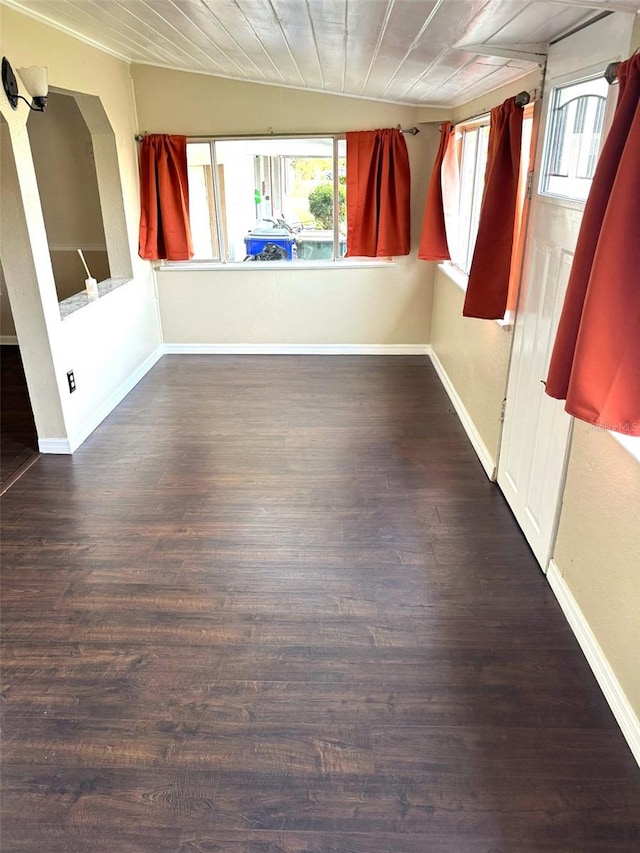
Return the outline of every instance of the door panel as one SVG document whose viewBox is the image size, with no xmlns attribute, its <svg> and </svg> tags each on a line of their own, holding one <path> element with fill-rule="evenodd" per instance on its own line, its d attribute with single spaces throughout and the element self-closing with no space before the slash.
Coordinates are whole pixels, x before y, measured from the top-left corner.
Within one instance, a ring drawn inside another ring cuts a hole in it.
<svg viewBox="0 0 640 853">
<path fill-rule="evenodd" d="M 537 156 L 535 189 L 532 198 L 506 397 L 504 426 L 498 468 L 498 481 L 542 569 L 547 570 L 554 542 L 573 419 L 564 412 L 564 403 L 546 396 L 543 389 L 563 302 L 584 207 L 583 202 L 541 194 L 538 189 L 548 117 L 541 122 Z M 630 40 L 631 20 L 627 15 L 614 14 L 550 48 L 546 93 L 542 116 L 547 116 L 554 89 L 559 85 L 601 74 L 609 61 L 625 58 Z M 574 127 L 566 132 L 577 133 Z"/>
</svg>

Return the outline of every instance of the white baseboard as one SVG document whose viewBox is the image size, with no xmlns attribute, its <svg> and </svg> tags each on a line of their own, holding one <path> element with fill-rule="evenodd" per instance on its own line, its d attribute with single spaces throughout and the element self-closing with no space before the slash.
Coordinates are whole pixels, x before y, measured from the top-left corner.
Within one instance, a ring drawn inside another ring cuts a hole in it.
<svg viewBox="0 0 640 853">
<path fill-rule="evenodd" d="M 195 344 L 165 343 L 162 350 L 166 354 L 241 354 L 264 355 L 429 355 L 431 351 L 429 344 L 252 344 Z"/>
<path fill-rule="evenodd" d="M 72 454 L 71 444 L 67 438 L 46 438 L 44 439 L 38 439 L 38 446 L 40 453 L 47 454 Z"/>
<path fill-rule="evenodd" d="M 39 448 L 41 453 L 72 454 L 115 408 L 137 384 L 155 364 L 164 353 L 160 345 L 111 395 L 98 409 L 91 413 L 90 417 L 67 439 L 60 438 L 44 439 L 39 439 Z"/>
<path fill-rule="evenodd" d="M 13 335 L 0 335 L 0 345 L 11 345 L 18 346 L 18 341 L 17 336 Z"/>
<path fill-rule="evenodd" d="M 430 352 L 431 361 L 451 401 L 473 447 L 490 481 L 496 481 L 496 463 L 478 431 L 470 415 L 441 362 L 435 352 Z"/>
<path fill-rule="evenodd" d="M 548 581 L 570 625 L 602 691 L 638 764 L 640 764 L 640 723 L 603 651 L 579 606 L 564 579 L 555 561 L 551 560 L 547 574 Z"/>
</svg>

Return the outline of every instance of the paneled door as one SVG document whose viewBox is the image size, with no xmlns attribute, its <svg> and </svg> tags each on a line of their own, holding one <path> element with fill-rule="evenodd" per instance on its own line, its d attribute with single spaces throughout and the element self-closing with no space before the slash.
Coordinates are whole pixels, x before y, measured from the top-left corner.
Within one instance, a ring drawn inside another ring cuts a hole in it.
<svg viewBox="0 0 640 853">
<path fill-rule="evenodd" d="M 544 386 L 583 211 L 614 96 L 602 75 L 607 63 L 627 57 L 633 19 L 629 15 L 615 13 L 549 48 L 546 86 L 532 194 L 529 223 L 507 389 L 504 424 L 498 467 L 498 482 L 543 571 L 547 571 L 555 538 L 571 434 L 572 418 L 564 412 L 564 403 L 546 396 Z"/>
</svg>

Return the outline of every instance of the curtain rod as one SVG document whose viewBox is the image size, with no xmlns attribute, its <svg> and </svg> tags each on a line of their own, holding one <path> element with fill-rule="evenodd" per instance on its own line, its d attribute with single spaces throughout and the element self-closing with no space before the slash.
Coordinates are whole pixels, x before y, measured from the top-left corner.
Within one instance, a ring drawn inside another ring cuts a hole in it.
<svg viewBox="0 0 640 853">
<path fill-rule="evenodd" d="M 523 108 L 531 102 L 531 94 L 525 90 L 516 94 L 515 99 L 516 105 Z M 454 126 L 465 123 L 489 114 L 491 110 L 483 110 L 483 111 L 464 118 L 456 122 Z M 535 97 L 535 90 L 532 91 Z M 441 123 L 440 128 L 443 126 Z"/>
<path fill-rule="evenodd" d="M 310 133 L 301 133 L 297 132 L 293 133 L 276 133 L 272 131 L 262 134 L 253 134 L 191 135 L 187 134 L 188 140 L 231 140 L 254 139 L 291 138 L 299 138 L 303 139 L 337 137 L 344 136 L 344 131 L 340 132 Z M 402 133 L 409 134 L 414 136 L 420 133 L 420 129 L 415 126 L 405 129 L 399 125 L 395 128 Z M 148 134 L 147 130 L 135 135 L 135 142 L 141 142 Z"/>
</svg>

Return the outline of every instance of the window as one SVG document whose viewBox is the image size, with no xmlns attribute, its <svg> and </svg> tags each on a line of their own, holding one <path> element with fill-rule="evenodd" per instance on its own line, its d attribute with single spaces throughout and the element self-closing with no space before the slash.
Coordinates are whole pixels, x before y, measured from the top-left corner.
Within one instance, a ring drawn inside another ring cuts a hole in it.
<svg viewBox="0 0 640 853">
<path fill-rule="evenodd" d="M 477 237 L 485 178 L 489 139 L 488 116 L 485 121 L 455 128 L 458 135 L 457 147 L 459 153 L 460 169 L 458 211 L 453 234 L 450 233 L 450 223 L 447 223 L 447 234 L 452 264 L 465 275 L 469 274 Z M 533 103 L 524 107 L 519 185 L 516 220 L 514 227 L 514 246 L 512 266 L 512 280 L 508 305 L 509 311 L 514 307 L 519 277 L 519 270 L 522 248 L 521 220 L 523 215 L 526 183 L 530 163 L 533 123 Z"/>
<path fill-rule="evenodd" d="M 450 250 L 453 264 L 465 274 L 469 273 L 477 235 L 484 183 L 488 149 L 489 125 L 483 124 L 478 126 L 462 128 L 460 176 L 459 205 L 457 223 L 457 232 L 454 236 Z"/>
<path fill-rule="evenodd" d="M 548 125 L 547 141 L 541 185 L 542 193 L 580 201 L 586 200 L 591 186 L 603 132 L 607 96 L 609 85 L 603 76 L 593 79 L 555 88 L 552 93 Z"/>
<path fill-rule="evenodd" d="M 214 260 L 223 263 L 250 261 L 332 261 L 342 258 L 346 251 L 346 140 L 336 137 L 225 139 L 187 143 L 191 227 L 194 246 L 194 260 Z"/>
</svg>

